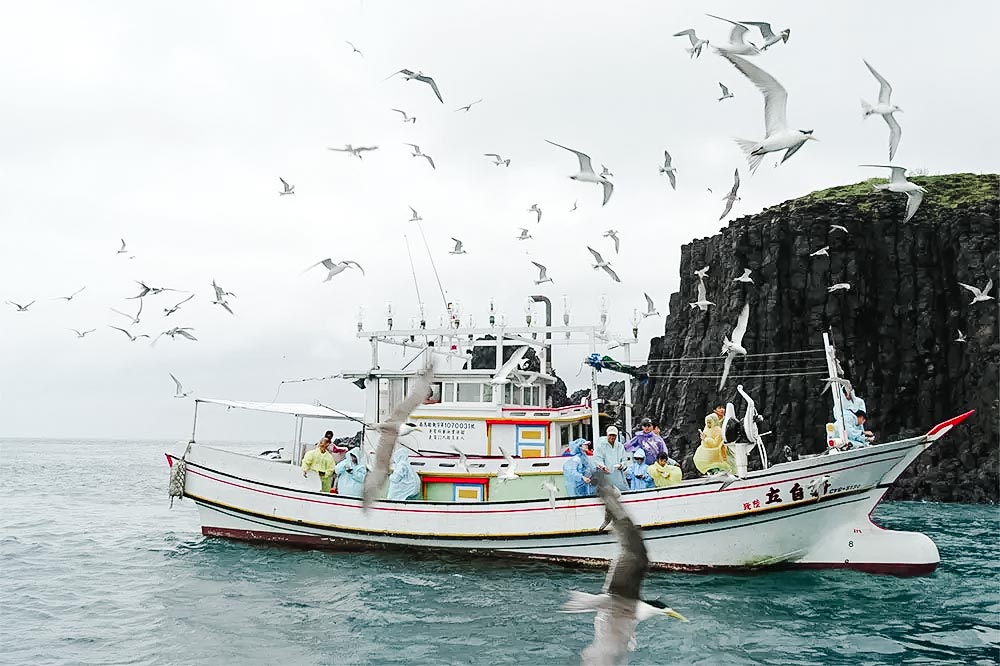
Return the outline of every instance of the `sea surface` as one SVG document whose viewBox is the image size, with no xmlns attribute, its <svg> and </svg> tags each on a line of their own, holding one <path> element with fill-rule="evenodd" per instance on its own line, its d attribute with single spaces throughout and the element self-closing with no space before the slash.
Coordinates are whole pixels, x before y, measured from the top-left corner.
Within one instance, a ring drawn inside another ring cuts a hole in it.
<svg viewBox="0 0 1000 666">
<path fill-rule="evenodd" d="M 569 589 L 599 592 L 605 572 L 541 564 L 400 553 L 349 554 L 246 544 L 201 536 L 196 507 L 187 499 L 169 508 L 164 442 L 37 440 L 0 439 L 0 663 L 39 666 L 47 664 L 480 664 L 573 665 L 593 635 L 592 616 L 557 613 Z M 1000 660 L 1000 515 L 999 507 L 905 502 L 881 505 L 874 516 L 885 527 L 925 532 L 938 544 L 943 562 L 934 574 L 904 579 L 842 571 L 778 572 L 750 575 L 649 574 L 643 595 L 661 598 L 692 620 L 687 624 L 664 618 L 642 624 L 631 664 L 994 664 Z M 231 446 L 250 451 L 261 446 Z"/>
</svg>

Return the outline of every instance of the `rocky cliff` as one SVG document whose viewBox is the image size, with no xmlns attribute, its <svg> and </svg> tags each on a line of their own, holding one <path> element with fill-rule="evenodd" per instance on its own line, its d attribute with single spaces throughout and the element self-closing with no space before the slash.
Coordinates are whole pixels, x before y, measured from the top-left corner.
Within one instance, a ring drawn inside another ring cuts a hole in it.
<svg viewBox="0 0 1000 666">
<path fill-rule="evenodd" d="M 785 443 L 796 453 L 817 453 L 825 447 L 824 424 L 831 419 L 831 400 L 823 392 L 822 332 L 831 331 L 845 374 L 868 404 L 869 426 L 883 441 L 927 431 L 934 424 L 970 409 L 978 410 L 972 418 L 921 456 L 890 492 L 893 498 L 978 502 L 997 502 L 1000 404 L 998 397 L 998 305 L 996 299 L 970 305 L 973 296 L 958 283 L 982 286 L 991 278 L 998 282 L 998 175 L 955 174 L 911 179 L 928 190 L 913 220 L 903 224 L 906 196 L 872 191 L 872 181 L 817 192 L 735 221 L 712 237 L 696 240 L 682 248 L 680 292 L 672 295 L 663 337 L 653 339 L 648 364 L 651 381 L 635 389 L 634 415 L 659 417 L 673 453 L 683 457 L 686 473 L 695 473 L 690 461 L 704 417 L 716 402 L 733 401 L 741 415 L 745 406 L 735 389 L 741 383 L 775 430 L 770 459 L 781 460 Z M 744 303 L 751 305 L 744 345 L 750 355 L 738 358 L 720 391 L 722 337 L 731 334 Z M 716 304 L 704 312 L 688 305 L 696 299 L 696 270 L 708 265 L 707 298 Z M 752 269 L 753 284 L 733 281 L 746 268 Z M 827 291 L 836 283 L 850 283 L 850 290 Z M 828 254 L 809 255 L 828 246 Z"/>
</svg>

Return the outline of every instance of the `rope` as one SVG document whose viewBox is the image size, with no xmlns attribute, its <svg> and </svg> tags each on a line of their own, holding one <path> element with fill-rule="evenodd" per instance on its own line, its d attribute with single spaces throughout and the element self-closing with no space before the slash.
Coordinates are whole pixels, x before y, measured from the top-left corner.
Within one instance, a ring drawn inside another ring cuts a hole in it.
<svg viewBox="0 0 1000 666">
<path fill-rule="evenodd" d="M 193 442 L 189 442 L 180 460 L 175 460 L 170 470 L 168 484 L 168 496 L 170 499 L 170 508 L 172 508 L 175 496 L 183 500 L 186 481 L 186 457 L 190 451 Z"/>
<path fill-rule="evenodd" d="M 729 376 L 735 378 L 759 378 L 782 377 L 826 375 L 825 371 L 817 371 L 786 373 L 743 374 L 730 374 Z M 679 373 L 671 375 L 649 375 L 650 378 L 663 379 L 717 379 L 722 377 L 722 373 L 714 374 L 705 374 L 691 375 Z"/>
<path fill-rule="evenodd" d="M 420 222 L 418 220 L 417 225 L 419 230 L 435 276 L 445 309 L 447 309 L 448 301 L 446 296 L 432 255 Z"/>
<path fill-rule="evenodd" d="M 825 355 L 825 351 L 820 348 L 815 350 L 806 350 L 782 352 L 774 352 L 742 355 L 743 358 L 752 358 L 776 356 L 798 355 L 805 354 L 814 354 Z M 690 361 L 714 359 L 719 358 L 718 356 L 705 356 L 703 357 L 677 357 L 651 358 L 647 359 L 647 363 L 658 362 L 666 362 L 679 361 L 683 362 Z"/>
<path fill-rule="evenodd" d="M 404 233 L 404 238 L 411 268 L 412 275 L 416 292 L 418 308 L 423 302 L 420 293 L 417 277 L 415 271 L 415 267 L 407 236 Z"/>
</svg>

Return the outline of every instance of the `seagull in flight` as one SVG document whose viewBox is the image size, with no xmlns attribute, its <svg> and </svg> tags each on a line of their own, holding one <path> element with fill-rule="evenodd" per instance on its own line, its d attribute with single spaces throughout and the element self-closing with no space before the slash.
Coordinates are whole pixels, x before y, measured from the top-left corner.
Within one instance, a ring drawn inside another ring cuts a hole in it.
<svg viewBox="0 0 1000 666">
<path fill-rule="evenodd" d="M 515 472 L 516 464 L 513 458 L 503 447 L 498 445 L 498 447 L 505 460 L 506 465 L 501 465 L 497 473 L 497 477 L 501 483 L 503 482 L 520 478 Z"/>
<path fill-rule="evenodd" d="M 127 254 L 128 252 L 125 241 L 122 237 L 121 242 L 121 248 L 115 253 L 118 254 Z"/>
<path fill-rule="evenodd" d="M 829 256 L 829 246 L 825 246 L 813 252 L 808 255 L 812 257 L 821 256 Z"/>
<path fill-rule="evenodd" d="M 764 39 L 764 43 L 760 48 L 761 52 L 780 42 L 787 42 L 790 35 L 790 29 L 785 29 L 776 34 L 773 31 L 770 24 L 765 22 L 741 21 L 742 24 L 756 27 L 760 30 L 761 34 Z"/>
<path fill-rule="evenodd" d="M 620 278 L 611 267 L 610 263 L 606 262 L 602 257 L 600 253 L 588 246 L 587 248 L 593 256 L 597 263 L 591 267 L 595 270 L 602 269 L 616 282 L 621 282 Z"/>
<path fill-rule="evenodd" d="M 534 280 L 535 285 L 539 285 L 546 282 L 555 283 L 547 274 L 547 268 L 543 265 L 537 262 L 533 261 L 531 262 L 538 268 L 539 272 L 538 279 Z"/>
<path fill-rule="evenodd" d="M 960 343 L 967 343 L 967 341 L 966 337 L 964 333 L 961 329 L 958 329 L 958 335 L 956 339 L 953 341 Z"/>
<path fill-rule="evenodd" d="M 880 84 L 878 103 L 873 106 L 869 104 L 862 98 L 861 102 L 863 113 L 863 119 L 874 114 L 881 115 L 890 129 L 889 146 L 889 161 L 894 158 L 901 136 L 901 128 L 892 114 L 898 111 L 903 112 L 902 108 L 890 103 L 892 88 L 888 81 L 877 72 L 867 61 L 863 60 L 865 65 Z"/>
<path fill-rule="evenodd" d="M 650 316 L 659 316 L 660 313 L 656 310 L 654 303 L 650 296 L 644 292 L 644 296 L 647 304 L 647 308 L 646 312 L 640 313 L 643 319 Z"/>
<path fill-rule="evenodd" d="M 733 282 L 738 282 L 754 284 L 754 281 L 751 276 L 752 270 L 749 268 L 744 268 L 743 273 L 741 276 L 734 278 Z"/>
<path fill-rule="evenodd" d="M 531 239 L 532 237 L 528 229 L 524 228 L 520 228 L 520 235 L 515 239 L 520 240 L 524 240 Z"/>
<path fill-rule="evenodd" d="M 698 57 L 700 57 L 703 47 L 709 45 L 709 41 L 698 38 L 694 29 L 690 29 L 690 28 L 673 34 L 674 37 L 688 36 L 691 44 L 691 48 L 685 50 L 688 52 L 691 59 Z"/>
<path fill-rule="evenodd" d="M 282 196 L 291 194 L 295 194 L 294 190 L 296 186 L 288 184 L 283 178 L 279 177 L 279 179 L 283 186 L 283 191 L 279 191 L 279 196 Z"/>
<path fill-rule="evenodd" d="M 345 144 L 344 148 L 334 148 L 328 147 L 327 150 L 338 152 L 346 152 L 351 154 L 361 160 L 363 152 L 378 150 L 378 146 L 363 146 L 355 147 L 351 144 Z"/>
<path fill-rule="evenodd" d="M 143 309 L 143 301 L 141 298 L 140 301 L 137 313 L 133 316 L 123 312 L 114 308 L 108 308 L 112 311 L 131 320 L 130 325 L 138 325 L 140 322 L 140 316 Z"/>
<path fill-rule="evenodd" d="M 435 164 L 431 156 L 422 153 L 420 147 L 415 144 L 405 143 L 404 145 L 412 146 L 413 150 L 411 156 L 416 157 L 421 157 L 425 158 L 432 168 L 436 170 Z"/>
<path fill-rule="evenodd" d="M 731 55 L 758 55 L 760 52 L 754 44 L 746 41 L 745 38 L 749 28 L 739 23 L 715 15 L 705 14 L 708 16 L 729 23 L 733 25 L 730 35 L 730 42 L 722 46 L 713 47 L 716 53 L 724 56 Z"/>
<path fill-rule="evenodd" d="M 476 104 L 481 103 L 484 99 L 479 99 L 467 105 L 458 108 L 454 111 L 465 111 L 466 113 L 470 111 L 472 106 Z"/>
<path fill-rule="evenodd" d="M 734 169 L 734 183 L 731 189 L 727 195 L 722 198 L 726 203 L 725 208 L 719 219 L 719 221 L 723 220 L 730 212 L 735 202 L 741 199 L 737 195 L 740 184 L 740 179 L 738 169 Z"/>
<path fill-rule="evenodd" d="M 710 265 L 707 265 L 702 268 L 694 271 L 694 275 L 698 277 L 702 280 L 706 278 L 710 269 Z"/>
<path fill-rule="evenodd" d="M 764 96 L 765 138 L 759 142 L 737 138 L 737 142 L 747 155 L 752 174 L 757 168 L 766 154 L 786 150 L 781 163 L 788 160 L 794 154 L 809 140 L 816 140 L 811 130 L 801 130 L 789 128 L 786 120 L 787 92 L 776 79 L 762 69 L 742 58 L 728 53 L 721 53 L 725 58 L 758 87 Z"/>
<path fill-rule="evenodd" d="M 171 377 L 175 384 L 175 391 L 174 398 L 184 398 L 192 394 L 194 392 L 192 391 L 183 392 L 183 387 L 181 383 L 172 373 L 168 373 L 170 377 Z"/>
<path fill-rule="evenodd" d="M 179 302 L 170 308 L 164 308 L 164 317 L 168 316 L 174 313 L 179 309 L 182 304 L 187 302 L 194 298 L 194 294 L 192 294 L 185 299 Z"/>
<path fill-rule="evenodd" d="M 76 334 L 78 338 L 83 338 L 90 333 L 95 332 L 97 329 L 91 329 L 83 331 L 80 331 L 76 329 L 66 329 L 72 331 Z"/>
<path fill-rule="evenodd" d="M 184 338 L 197 342 L 197 338 L 187 331 L 192 331 L 195 329 L 188 327 L 175 327 L 161 333 L 155 338 L 151 344 L 153 347 L 161 336 L 166 335 L 174 339 L 179 335 Z"/>
<path fill-rule="evenodd" d="M 840 291 L 850 291 L 851 287 L 850 283 L 837 283 L 827 288 L 829 293 L 834 293 Z"/>
<path fill-rule="evenodd" d="M 546 478 L 546 480 L 542 482 L 541 488 L 547 491 L 549 499 L 549 504 L 551 509 L 555 509 L 555 500 L 558 488 L 551 478 Z"/>
<path fill-rule="evenodd" d="M 416 80 L 425 83 L 429 85 L 440 102 L 443 103 L 443 99 L 436 83 L 432 77 L 425 75 L 421 71 L 415 72 L 408 69 L 402 69 L 387 77 L 390 78 L 399 74 L 403 74 L 405 81 Z"/>
<path fill-rule="evenodd" d="M 722 101 L 729 98 L 733 98 L 734 96 L 729 90 L 723 83 L 719 82 L 719 85 L 721 89 L 722 95 L 717 101 Z"/>
<path fill-rule="evenodd" d="M 664 165 L 658 169 L 660 174 L 666 173 L 672 187 L 672 189 L 676 190 L 676 168 L 672 164 L 672 159 L 668 151 L 664 150 Z"/>
<path fill-rule="evenodd" d="M 352 53 L 356 53 L 364 57 L 364 55 L 361 50 L 360 50 L 350 41 L 345 40 L 345 44 L 346 42 L 352 49 Z"/>
<path fill-rule="evenodd" d="M 235 297 L 235 295 L 226 291 L 216 283 L 213 278 L 212 285 L 215 295 L 215 299 L 210 303 L 219 305 L 228 312 L 233 315 L 235 314 L 231 309 L 225 299 L 226 296 L 230 296 Z"/>
<path fill-rule="evenodd" d="M 580 172 L 568 177 L 579 182 L 585 182 L 599 184 L 603 187 L 603 199 L 602 206 L 607 204 L 613 191 L 613 183 L 607 177 L 597 175 L 593 170 L 590 157 L 584 153 L 548 140 L 545 140 L 550 144 L 571 152 L 577 156 L 579 163 Z"/>
<path fill-rule="evenodd" d="M 484 156 L 490 157 L 494 157 L 494 165 L 498 166 L 502 165 L 508 168 L 511 160 L 503 158 L 498 154 L 489 153 L 491 154 L 484 154 Z"/>
<path fill-rule="evenodd" d="M 463 242 L 460 240 L 453 237 L 451 239 L 455 242 L 455 246 L 449 253 L 454 255 L 467 254 L 467 253 L 463 248 Z"/>
<path fill-rule="evenodd" d="M 618 235 L 618 230 L 610 229 L 604 232 L 603 237 L 609 237 L 614 241 L 616 254 L 620 253 L 619 252 L 619 245 L 620 243 Z"/>
<path fill-rule="evenodd" d="M 423 219 L 418 213 L 411 205 L 410 209 L 412 213 L 412 218 L 408 221 L 422 221 Z"/>
<path fill-rule="evenodd" d="M 927 190 L 922 187 L 907 180 L 905 176 L 906 168 L 901 166 L 885 165 L 860 165 L 865 167 L 884 168 L 889 168 L 891 172 L 889 183 L 873 185 L 876 191 L 885 190 L 896 193 L 905 193 L 907 197 L 906 214 L 903 223 L 908 221 L 915 215 Z"/>
<path fill-rule="evenodd" d="M 578 202 L 579 201 L 575 200 L 573 205 L 573 209 L 572 207 L 569 212 L 574 212 L 577 210 L 578 206 L 577 204 Z"/>
<path fill-rule="evenodd" d="M 837 231 L 842 231 L 845 235 L 849 233 L 847 228 L 843 225 L 831 224 L 830 227 L 830 232 Z"/>
<path fill-rule="evenodd" d="M 404 110 L 392 108 L 391 110 L 401 114 L 403 123 L 411 123 L 415 125 L 417 118 L 413 116 L 409 116 Z"/>
<path fill-rule="evenodd" d="M 982 289 L 976 287 L 965 283 L 958 283 L 959 285 L 973 294 L 973 299 L 968 305 L 973 305 L 978 302 L 986 302 L 995 298 L 989 294 L 993 287 L 993 280 L 990 278 Z"/>
<path fill-rule="evenodd" d="M 525 212 L 535 212 L 537 217 L 536 223 L 540 223 L 542 215 L 542 211 L 537 203 L 535 203 Z"/>
<path fill-rule="evenodd" d="M 135 342 L 139 338 L 146 337 L 144 338 L 149 338 L 150 336 L 146 334 L 134 335 L 128 331 L 124 329 L 117 327 L 108 325 L 109 327 L 122 332 L 129 338 L 130 342 Z"/>
<path fill-rule="evenodd" d="M 165 291 L 179 291 L 179 290 L 168 288 L 163 288 L 151 287 L 140 281 L 136 281 L 140 286 L 140 293 L 133 297 L 127 297 L 126 300 L 142 299 L 144 297 L 148 294 L 156 295 Z"/>
<path fill-rule="evenodd" d="M 348 268 L 356 268 L 362 272 L 362 276 L 366 274 L 361 265 L 354 261 L 350 260 L 345 260 L 334 263 L 331 258 L 326 258 L 312 265 L 303 271 L 304 273 L 316 267 L 321 265 L 328 270 L 328 274 L 323 282 L 328 282 L 334 277 Z"/>
<path fill-rule="evenodd" d="M 709 306 L 714 306 L 715 304 L 707 299 L 707 291 L 703 279 L 700 275 L 697 288 L 697 301 L 689 303 L 690 308 L 698 308 L 702 311 L 707 311 Z"/>
<path fill-rule="evenodd" d="M 79 289 L 68 296 L 62 296 L 53 298 L 52 300 L 65 300 L 70 301 L 78 294 L 85 290 L 86 286 Z"/>
<path fill-rule="evenodd" d="M 605 523 L 610 523 L 618 541 L 619 549 L 610 566 L 601 594 L 594 595 L 573 590 L 560 611 L 568 613 L 595 613 L 593 642 L 582 652 L 582 665 L 587 666 L 609 665 L 623 663 L 629 650 L 635 645 L 637 627 L 640 622 L 656 617 L 667 616 L 686 622 L 687 618 L 658 600 L 647 601 L 640 598 L 641 585 L 649 569 L 649 559 L 640 528 L 633 523 L 620 499 L 620 494 L 602 474 L 595 477 L 599 497 L 605 505 Z"/>
<path fill-rule="evenodd" d="M 733 330 L 731 339 L 724 336 L 721 354 L 725 356 L 723 372 L 718 391 L 722 390 L 731 368 L 732 362 L 735 356 L 740 355 L 746 355 L 747 351 L 742 342 L 744 336 L 748 325 L 749 313 L 749 303 L 745 303 L 739 315 L 736 327 Z"/>
</svg>

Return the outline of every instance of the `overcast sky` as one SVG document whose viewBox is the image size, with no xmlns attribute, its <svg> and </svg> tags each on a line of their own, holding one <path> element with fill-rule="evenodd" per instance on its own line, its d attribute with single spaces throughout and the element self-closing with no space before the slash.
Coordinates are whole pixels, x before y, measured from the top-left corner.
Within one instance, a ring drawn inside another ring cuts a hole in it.
<svg viewBox="0 0 1000 666">
<path fill-rule="evenodd" d="M 387 300 L 405 325 L 418 307 L 403 235 L 412 247 L 421 295 L 433 323 L 444 309 L 409 206 L 418 209 L 447 295 L 483 323 L 491 295 L 512 322 L 522 320 L 524 297 L 541 291 L 559 304 L 567 293 L 574 323 L 596 323 L 600 293 L 609 294 L 612 326 L 625 334 L 646 290 L 665 314 L 668 295 L 678 287 L 680 244 L 715 233 L 735 166 L 745 182 L 730 221 L 816 189 L 882 175 L 857 164 L 887 161 L 887 126 L 877 117 L 862 122 L 859 97 L 874 101 L 879 87 L 861 61 L 866 57 L 893 85 L 904 135 L 894 163 L 935 173 L 996 171 L 995 83 L 997 3 L 745 2 L 686 3 L 646 2 L 364 2 L 335 3 L 8 3 L 0 27 L 0 174 L 0 300 L 37 301 L 26 314 L 0 308 L 0 436 L 185 438 L 190 428 L 191 400 L 174 400 L 170 371 L 202 396 L 269 401 L 281 380 L 368 368 L 368 346 L 354 337 L 359 305 L 369 327 L 382 326 Z M 674 32 L 690 27 L 714 42 L 727 41 L 727 25 L 700 12 L 792 28 L 791 38 L 755 60 L 789 90 L 788 122 L 818 136 L 778 170 L 770 157 L 752 179 L 733 137 L 763 137 L 762 95 L 729 64 L 708 51 L 692 62 Z M 161 311 L 181 298 L 169 293 L 147 297 L 138 331 L 155 334 L 173 326 L 193 326 L 199 342 L 164 338 L 153 348 L 106 327 L 126 322 L 107 308 L 134 309 L 138 281 L 196 292 L 196 298 L 166 320 Z M 265 440 L 290 436 L 292 423 L 280 417 L 254 418 L 217 411 L 205 416 L 206 436 Z M 284 386 L 279 398 L 362 408 L 361 392 L 344 381 Z M 598 186 L 570 181 L 576 159 L 544 138 L 583 150 L 615 173 L 613 198 L 603 209 Z M 325 257 L 358 260 L 368 276 L 349 270 L 324 285 L 322 268 L 301 276 L 303 268 Z M 574 389 L 583 385 L 580 347 L 556 354 L 556 369 Z M 422 83 L 384 78 L 404 66 L 434 76 L 446 101 L 442 106 Z M 592 269 L 587 244 L 602 250 L 622 277 L 621 285 Z M 233 317 L 210 303 L 212 279 L 236 294 Z M 662 316 L 643 322 L 637 359 L 644 359 L 649 337 L 662 333 Z M 380 146 L 362 161 L 324 149 L 345 144 Z M 679 171 L 676 193 L 657 170 L 666 147 Z M 532 258 L 547 265 L 555 283 L 534 288 Z M 411 156 L 403 142 L 418 143 L 438 167 Z M 601 233 L 610 227 L 621 231 L 621 255 Z M 295 196 L 278 197 L 279 175 L 297 187 Z M 452 235 L 464 240 L 468 255 L 449 256 Z M 481 155 L 490 151 L 512 159 L 506 170 Z M 540 225 L 526 209 L 535 202 L 545 211 Z M 419 121 L 405 125 L 392 108 L 404 109 Z M 721 80 L 736 98 L 717 103 Z M 98 329 L 82 341 L 66 328 Z M 72 302 L 50 300 L 87 286 Z M 515 241 L 520 226 L 531 229 L 533 240 Z M 402 359 L 396 350 L 385 357 L 384 368 Z M 454 110 L 483 97 L 468 114 Z M 122 237 L 131 254 L 116 255 Z"/>
</svg>

